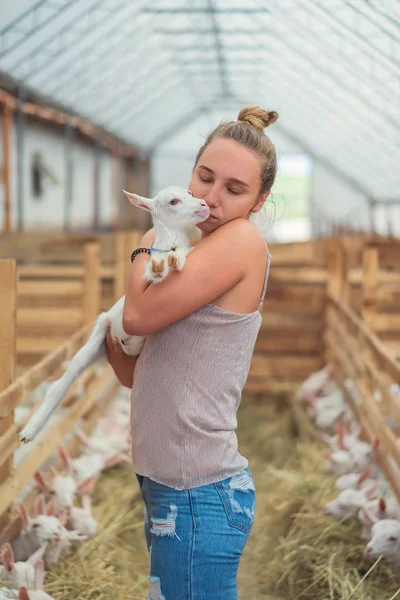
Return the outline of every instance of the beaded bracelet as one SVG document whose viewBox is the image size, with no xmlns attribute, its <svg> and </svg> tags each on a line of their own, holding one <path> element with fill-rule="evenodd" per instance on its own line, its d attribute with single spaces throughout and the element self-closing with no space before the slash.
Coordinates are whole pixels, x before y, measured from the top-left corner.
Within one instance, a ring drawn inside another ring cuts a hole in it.
<svg viewBox="0 0 400 600">
<path fill-rule="evenodd" d="M 143 253 L 151 254 L 151 249 L 149 248 L 138 248 L 132 252 L 131 257 L 131 262 L 133 263 L 134 260 L 137 255 Z"/>
</svg>

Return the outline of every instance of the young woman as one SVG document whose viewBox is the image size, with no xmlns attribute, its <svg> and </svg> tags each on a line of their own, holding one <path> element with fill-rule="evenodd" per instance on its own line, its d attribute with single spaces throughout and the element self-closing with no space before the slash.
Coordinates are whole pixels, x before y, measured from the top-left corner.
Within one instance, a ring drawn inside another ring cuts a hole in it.
<svg viewBox="0 0 400 600">
<path fill-rule="evenodd" d="M 237 122 L 222 123 L 211 133 L 198 153 L 189 186 L 194 196 L 205 200 L 212 211 L 210 217 L 198 225 L 203 237 L 188 257 L 183 272 L 171 272 L 163 284 L 151 285 L 141 278 L 149 255 L 141 254 L 133 262 L 127 287 L 124 314 L 124 329 L 128 334 L 148 336 L 140 357 L 126 357 L 117 343 L 108 337 L 108 359 L 121 383 L 132 389 L 132 457 L 145 506 L 145 535 L 150 554 L 150 600 L 237 600 L 237 572 L 240 558 L 254 520 L 255 490 L 247 460 L 238 453 L 236 416 L 261 321 L 260 310 L 266 289 L 270 258 L 263 236 L 251 220 L 267 200 L 276 175 L 276 150 L 262 130 L 276 121 L 278 114 L 255 107 L 241 109 Z M 150 248 L 154 238 L 152 229 L 143 236 L 141 246 Z"/>
</svg>

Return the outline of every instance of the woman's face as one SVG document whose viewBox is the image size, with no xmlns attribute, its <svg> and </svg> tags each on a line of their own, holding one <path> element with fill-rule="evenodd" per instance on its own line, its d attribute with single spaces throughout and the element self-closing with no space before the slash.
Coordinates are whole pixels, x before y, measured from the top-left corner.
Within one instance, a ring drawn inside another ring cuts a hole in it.
<svg viewBox="0 0 400 600">
<path fill-rule="evenodd" d="M 189 187 L 195 197 L 205 200 L 211 211 L 210 217 L 205 221 L 196 225 L 205 236 L 227 222 L 240 217 L 247 218 L 251 211 L 256 212 L 260 210 L 269 193 L 259 194 L 261 180 L 260 179 L 261 160 L 257 154 L 234 140 L 218 138 L 211 142 L 201 156 L 193 171 Z"/>
</svg>

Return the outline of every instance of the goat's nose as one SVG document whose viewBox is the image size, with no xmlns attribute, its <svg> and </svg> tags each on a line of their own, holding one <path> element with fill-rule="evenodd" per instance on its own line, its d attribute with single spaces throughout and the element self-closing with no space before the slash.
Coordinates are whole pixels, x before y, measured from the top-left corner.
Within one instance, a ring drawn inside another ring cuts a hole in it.
<svg viewBox="0 0 400 600">
<path fill-rule="evenodd" d="M 200 201 L 200 205 L 203 207 L 207 207 L 208 206 L 206 202 L 202 201 L 201 203 Z"/>
</svg>

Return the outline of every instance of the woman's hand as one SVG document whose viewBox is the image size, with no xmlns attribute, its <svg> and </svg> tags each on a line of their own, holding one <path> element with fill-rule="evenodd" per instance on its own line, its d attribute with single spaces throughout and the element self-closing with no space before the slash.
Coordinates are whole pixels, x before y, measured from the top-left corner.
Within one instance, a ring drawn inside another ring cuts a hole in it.
<svg viewBox="0 0 400 600">
<path fill-rule="evenodd" d="M 108 323 L 106 331 L 106 352 L 108 360 L 116 376 L 122 385 L 132 389 L 133 383 L 133 375 L 134 369 L 138 356 L 131 356 L 127 355 L 123 352 L 122 347 L 118 339 L 111 336 L 111 324 Z"/>
</svg>

